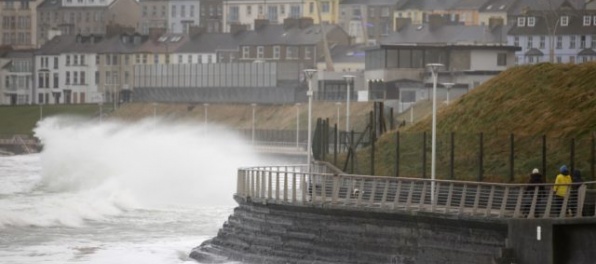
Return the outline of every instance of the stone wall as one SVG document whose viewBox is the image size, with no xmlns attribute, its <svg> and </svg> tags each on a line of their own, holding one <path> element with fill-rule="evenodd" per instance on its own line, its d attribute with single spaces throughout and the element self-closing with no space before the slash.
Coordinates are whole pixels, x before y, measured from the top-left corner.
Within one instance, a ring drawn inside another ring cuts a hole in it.
<svg viewBox="0 0 596 264">
<path fill-rule="evenodd" d="M 481 219 L 463 219 L 456 216 L 437 216 L 437 214 L 413 213 L 384 213 L 311 207 L 257 204 L 236 197 L 239 204 L 216 237 L 193 249 L 191 257 L 202 262 L 237 260 L 247 263 L 413 263 L 431 264 L 436 263 L 476 263 L 480 264 L 493 263 L 505 246 L 508 229 L 507 222 Z"/>
</svg>

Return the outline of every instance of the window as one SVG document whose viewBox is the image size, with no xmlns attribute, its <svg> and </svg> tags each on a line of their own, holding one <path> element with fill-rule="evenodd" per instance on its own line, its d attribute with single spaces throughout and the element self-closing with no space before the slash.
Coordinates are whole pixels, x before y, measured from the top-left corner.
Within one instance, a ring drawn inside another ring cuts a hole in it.
<svg viewBox="0 0 596 264">
<path fill-rule="evenodd" d="M 178 58 L 178 64 L 182 64 L 183 62 L 183 55 L 180 55 L 179 53 Z"/>
<path fill-rule="evenodd" d="M 130 59 L 129 55 L 124 55 L 125 63 L 125 65 L 129 65 L 130 63 Z"/>
<path fill-rule="evenodd" d="M 99 77 L 100 79 L 99 71 L 95 71 L 95 83 L 96 85 L 99 84 Z"/>
<path fill-rule="evenodd" d="M 154 64 L 159 64 L 159 54 L 154 54 Z"/>
<path fill-rule="evenodd" d="M 242 58 L 250 58 L 250 47 L 246 46 L 243 46 L 242 49 Z"/>
<path fill-rule="evenodd" d="M 544 36 L 540 36 L 540 41 L 539 45 L 540 49 L 545 49 L 545 41 L 546 37 Z"/>
<path fill-rule="evenodd" d="M 140 64 L 141 62 L 141 58 L 140 60 L 141 56 L 138 54 L 136 54 L 135 57 L 135 62 L 136 64 Z"/>
<path fill-rule="evenodd" d="M 314 2 L 310 2 L 309 5 L 309 13 L 312 14 L 314 13 Z"/>
<path fill-rule="evenodd" d="M 520 27 L 524 27 L 525 25 L 526 18 L 524 17 L 518 17 L 517 20 L 517 26 Z"/>
<path fill-rule="evenodd" d="M 172 5 L 171 14 L 171 15 L 174 19 L 176 16 L 176 5 Z"/>
<path fill-rule="evenodd" d="M 85 73 L 84 71 L 80 71 L 80 84 L 86 84 L 85 79 Z"/>
<path fill-rule="evenodd" d="M 527 23 L 528 27 L 534 27 L 535 25 L 535 17 L 528 17 L 527 19 Z"/>
<path fill-rule="evenodd" d="M 78 55 L 73 55 L 74 65 L 78 65 Z"/>
<path fill-rule="evenodd" d="M 96 55 L 95 60 L 96 65 L 99 65 L 100 63 L 100 55 Z"/>
<path fill-rule="evenodd" d="M 238 22 L 239 20 L 239 7 L 237 6 L 230 6 L 229 8 L 229 12 L 228 21 L 231 22 Z"/>
<path fill-rule="evenodd" d="M 193 63 L 192 59 L 192 55 L 187 55 L 187 63 L 189 64 Z"/>
<path fill-rule="evenodd" d="M 278 20 L 278 11 L 277 6 L 269 6 L 268 9 L 268 19 L 273 22 L 277 22 Z"/>
<path fill-rule="evenodd" d="M 253 6 L 249 5 L 247 6 L 246 7 L 246 15 L 250 16 L 252 13 L 252 7 Z"/>
<path fill-rule="evenodd" d="M 263 15 L 263 6 L 262 5 L 258 5 L 258 15 Z"/>
<path fill-rule="evenodd" d="M 352 16 L 359 18 L 361 15 L 361 11 L 360 7 L 354 6 L 356 7 L 352 7 Z M 400 11 L 399 15 L 403 14 Z M 400 15 L 399 17 L 401 17 Z"/>
<path fill-rule="evenodd" d="M 111 65 L 111 58 L 109 54 L 106 54 L 105 57 L 105 65 Z"/>
<path fill-rule="evenodd" d="M 194 17 L 195 15 L 195 7 L 194 5 L 190 5 L 189 10 L 190 8 L 189 12 L 190 12 L 189 16 L 190 14 L 190 17 Z"/>
<path fill-rule="evenodd" d="M 519 38 L 520 37 L 516 36 L 514 38 L 514 46 L 519 46 Z"/>
<path fill-rule="evenodd" d="M 569 48 L 573 49 L 576 48 L 576 36 L 570 36 Z"/>
<path fill-rule="evenodd" d="M 59 88 L 59 73 L 54 73 L 53 76 L 53 88 Z"/>
<path fill-rule="evenodd" d="M 73 74 L 73 84 L 78 84 L 78 72 L 74 71 Z"/>
<path fill-rule="evenodd" d="M 322 13 L 329 13 L 330 11 L 330 3 L 327 1 L 321 3 L 321 7 Z"/>
<path fill-rule="evenodd" d="M 290 6 L 290 17 L 297 18 L 301 16 L 300 13 L 300 6 L 298 5 L 294 5 Z M 595 21 L 596 23 L 596 20 Z"/>
<path fill-rule="evenodd" d="M 260 58 L 264 58 L 264 47 L 262 46 L 257 46 L 257 58 L 262 59 Z"/>
<path fill-rule="evenodd" d="M 560 56 L 556 56 L 556 62 L 558 63 L 562 63 L 562 57 Z"/>
<path fill-rule="evenodd" d="M 59 60 L 58 57 L 54 57 L 54 69 L 58 69 Z"/>
<path fill-rule="evenodd" d="M 562 36 L 557 36 L 556 49 L 562 49 L 562 46 L 563 40 Z"/>
<path fill-rule="evenodd" d="M 568 26 L 569 21 L 569 17 L 567 16 L 562 16 L 560 19 L 560 25 L 563 26 Z"/>
<path fill-rule="evenodd" d="M 583 16 L 583 26 L 590 26 L 591 24 L 591 16 Z"/>
<path fill-rule="evenodd" d="M 148 13 L 147 6 L 143 6 L 142 11 L 142 16 L 145 17 L 146 17 Z"/>
<path fill-rule="evenodd" d="M 66 64 L 67 66 L 70 65 L 70 55 L 66 55 Z"/>
<path fill-rule="evenodd" d="M 70 73 L 71 72 L 67 71 L 65 77 L 65 82 L 68 86 L 70 83 Z"/>
<path fill-rule="evenodd" d="M 111 73 L 110 71 L 106 71 L 105 74 L 105 82 L 103 83 L 107 84 L 111 84 L 112 80 L 111 79 Z"/>
<path fill-rule="evenodd" d="M 497 56 L 497 66 L 507 66 L 507 54 L 505 53 L 498 53 Z"/>
<path fill-rule="evenodd" d="M 273 58 L 275 59 L 279 59 L 280 57 L 280 46 L 274 46 L 273 49 Z"/>
<path fill-rule="evenodd" d="M 297 59 L 299 54 L 299 50 L 298 47 L 294 46 L 287 46 L 286 49 L 286 59 Z"/>
<path fill-rule="evenodd" d="M 591 47 L 592 49 L 596 49 L 596 35 L 592 35 L 591 38 Z"/>
<path fill-rule="evenodd" d="M 80 64 L 82 65 L 86 65 L 85 62 L 85 56 L 84 55 L 80 55 Z"/>
<path fill-rule="evenodd" d="M 285 5 L 280 5 L 280 12 L 282 15 L 285 14 Z"/>
<path fill-rule="evenodd" d="M 312 47 L 305 47 L 304 50 L 305 53 L 304 56 L 305 59 L 312 59 Z"/>
<path fill-rule="evenodd" d="M 180 10 L 181 8 L 180 12 L 180 16 L 183 18 L 187 16 L 186 15 L 185 5 L 181 5 Z"/>
<path fill-rule="evenodd" d="M 528 40 L 527 43 L 527 48 L 529 49 L 533 48 L 533 38 L 535 37 L 531 36 L 528 36 L 527 39 Z"/>
<path fill-rule="evenodd" d="M 586 37 L 587 36 L 583 35 L 581 36 L 580 37 L 580 49 L 582 49 L 586 48 Z"/>
</svg>

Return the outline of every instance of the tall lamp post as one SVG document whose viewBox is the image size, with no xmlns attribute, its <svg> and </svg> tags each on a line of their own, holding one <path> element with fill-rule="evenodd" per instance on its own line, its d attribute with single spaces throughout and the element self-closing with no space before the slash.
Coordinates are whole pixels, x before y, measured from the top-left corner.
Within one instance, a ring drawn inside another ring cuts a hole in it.
<svg viewBox="0 0 596 264">
<path fill-rule="evenodd" d="M 205 103 L 203 104 L 204 108 L 204 124 L 207 125 L 208 121 L 208 108 L 209 104 L 207 103 Z"/>
<path fill-rule="evenodd" d="M 343 77 L 347 84 L 347 90 L 346 109 L 346 133 L 349 133 L 351 129 L 350 128 L 350 114 L 351 88 L 350 86 L 353 81 L 355 77 L 354 75 L 344 75 Z"/>
<path fill-rule="evenodd" d="M 299 148 L 299 142 L 300 136 L 299 132 L 300 128 L 300 108 L 301 104 L 300 103 L 296 103 L 296 147 Z"/>
<path fill-rule="evenodd" d="M 255 140 L 255 132 L 256 120 L 255 122 L 256 114 L 256 104 L 254 103 L 251 104 L 252 108 L 252 143 L 254 146 Z"/>
<path fill-rule="evenodd" d="M 447 91 L 446 96 L 446 103 L 447 105 L 450 104 L 450 92 L 451 88 L 456 84 L 453 83 L 443 83 L 443 87 L 444 85 Z"/>
<path fill-rule="evenodd" d="M 434 202 L 435 198 L 435 190 L 436 168 L 436 112 L 437 108 L 436 103 L 436 93 L 437 87 L 438 71 L 445 65 L 438 63 L 431 63 L 426 65 L 430 69 L 432 77 L 433 83 L 433 91 L 432 98 L 433 96 L 432 117 L 432 140 L 431 144 L 432 148 L 431 159 L 431 201 Z"/>
<path fill-rule="evenodd" d="M 308 89 L 307 93 L 308 99 L 308 126 L 307 149 L 307 167 L 308 173 L 311 173 L 312 145 L 312 132 L 311 134 L 312 126 L 312 102 L 313 100 L 312 79 L 317 70 L 313 69 L 305 69 L 303 71 L 308 80 Z"/>
</svg>

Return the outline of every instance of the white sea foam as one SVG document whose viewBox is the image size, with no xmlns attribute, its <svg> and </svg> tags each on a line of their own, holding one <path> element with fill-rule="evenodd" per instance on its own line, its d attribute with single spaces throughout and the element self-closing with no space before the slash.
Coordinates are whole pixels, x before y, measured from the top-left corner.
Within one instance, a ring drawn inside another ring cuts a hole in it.
<svg viewBox="0 0 596 264">
<path fill-rule="evenodd" d="M 132 209 L 157 209 L 175 206 L 229 206 L 234 204 L 232 197 L 236 183 L 236 171 L 238 167 L 259 164 L 259 158 L 239 136 L 221 127 L 205 127 L 201 124 L 168 122 L 152 119 L 129 123 L 115 122 L 85 123 L 64 118 L 50 117 L 40 122 L 34 133 L 42 141 L 44 148 L 37 160 L 41 165 L 41 176 L 31 176 L 26 184 L 17 181 L 21 176 L 5 180 L 14 184 L 3 192 L 9 196 L 0 200 L 0 226 L 58 226 L 79 227 L 85 224 L 85 220 L 103 221 L 107 217 L 121 214 Z M 21 196 L 17 192 L 27 192 Z"/>
</svg>

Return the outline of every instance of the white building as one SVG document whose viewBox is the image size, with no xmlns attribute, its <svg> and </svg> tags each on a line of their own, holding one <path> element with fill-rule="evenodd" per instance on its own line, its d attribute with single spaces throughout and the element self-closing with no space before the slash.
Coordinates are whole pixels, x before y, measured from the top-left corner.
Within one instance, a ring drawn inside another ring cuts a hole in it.
<svg viewBox="0 0 596 264">
<path fill-rule="evenodd" d="M 266 1 L 258 0 L 223 0 L 223 28 L 224 32 L 230 32 L 230 24 L 240 23 L 241 24 L 249 25 L 249 30 L 254 29 L 254 19 L 267 19 L 272 24 L 283 24 L 284 19 L 291 17 L 294 18 L 298 18 L 302 16 L 302 8 L 303 0 L 270 0 Z"/>
<path fill-rule="evenodd" d="M 73 36 L 68 36 L 58 36 L 48 42 L 41 47 L 35 56 L 35 74 L 36 78 L 35 89 L 36 102 L 48 104 L 75 104 L 99 102 L 103 100 L 97 84 L 98 78 L 97 56 L 96 47 L 101 40 L 100 36 L 83 36 L 79 35 Z"/>
<path fill-rule="evenodd" d="M 170 12 L 168 18 L 169 24 L 169 33 L 185 33 L 189 32 L 190 26 L 199 26 L 200 22 L 200 2 L 193 0 L 172 0 L 168 3 Z"/>
<path fill-rule="evenodd" d="M 5 54 L 0 60 L 0 105 L 18 105 L 31 104 L 33 100 L 33 81 L 32 77 L 33 71 L 33 50 L 23 50 L 21 51 L 11 51 Z"/>
</svg>

